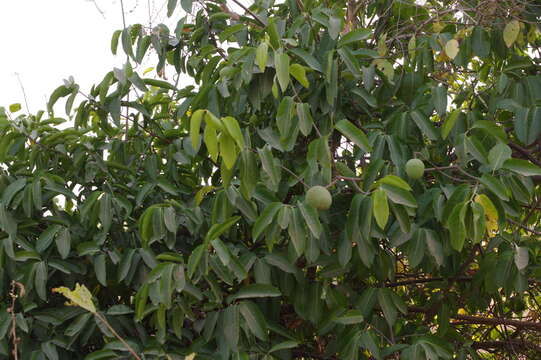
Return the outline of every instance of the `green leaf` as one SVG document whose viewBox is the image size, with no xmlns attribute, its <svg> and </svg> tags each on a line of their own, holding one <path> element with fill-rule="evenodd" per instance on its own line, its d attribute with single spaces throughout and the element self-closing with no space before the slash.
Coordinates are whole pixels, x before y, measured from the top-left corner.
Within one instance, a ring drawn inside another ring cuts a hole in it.
<svg viewBox="0 0 541 360">
<path fill-rule="evenodd" d="M 199 148 L 200 138 L 200 130 L 202 119 L 206 112 L 205 110 L 199 109 L 201 110 L 196 110 L 192 115 L 191 119 L 190 120 L 190 136 L 193 149 L 197 150 Z"/>
<path fill-rule="evenodd" d="M 271 353 L 282 350 L 294 348 L 298 346 L 300 342 L 289 340 L 277 344 L 273 346 L 272 346 L 268 353 Z"/>
<path fill-rule="evenodd" d="M 297 202 L 297 206 L 301 213 L 311 233 L 316 239 L 319 238 L 323 229 L 319 219 L 319 216 L 317 210 L 311 206 L 299 201 Z"/>
<path fill-rule="evenodd" d="M 342 19 L 338 17 L 332 16 L 329 17 L 328 26 L 329 35 L 333 40 L 337 39 L 342 27 Z"/>
<path fill-rule="evenodd" d="M 266 228 L 270 225 L 278 211 L 283 205 L 282 203 L 278 202 L 273 202 L 266 206 L 266 207 L 256 221 L 252 229 L 252 238 L 255 242 Z"/>
<path fill-rule="evenodd" d="M 117 53 L 118 44 L 121 33 L 122 35 L 122 30 L 117 30 L 113 33 L 111 41 L 111 51 L 113 55 L 116 55 Z"/>
<path fill-rule="evenodd" d="M 51 95 L 47 104 L 47 108 L 49 113 L 53 113 L 53 109 L 54 105 L 60 98 L 70 95 L 72 92 L 72 90 L 63 85 L 55 89 Z"/>
<path fill-rule="evenodd" d="M 264 72 L 267 64 L 268 58 L 268 46 L 266 42 L 262 42 L 258 47 L 256 51 L 256 62 L 261 72 Z"/>
<path fill-rule="evenodd" d="M 511 158 L 512 152 L 510 147 L 503 143 L 499 142 L 489 151 L 488 157 L 488 161 L 490 165 L 492 170 L 499 170 L 503 166 L 504 162 Z"/>
<path fill-rule="evenodd" d="M 192 11 L 193 0 L 180 0 L 182 8 L 188 13 L 191 13 Z"/>
<path fill-rule="evenodd" d="M 425 232 L 425 237 L 427 245 L 429 252 L 435 260 L 438 267 L 442 266 L 444 262 L 444 254 L 442 245 L 436 232 L 432 230 L 427 229 L 423 229 Z"/>
<path fill-rule="evenodd" d="M 504 129 L 503 128 L 492 121 L 486 120 L 476 120 L 472 126 L 472 128 L 481 129 L 495 138 L 500 140 L 504 142 L 507 142 L 507 135 Z"/>
<path fill-rule="evenodd" d="M 291 208 L 290 215 L 288 227 L 288 232 L 289 236 L 294 248 L 297 255 L 299 257 L 304 253 L 306 246 L 306 240 L 307 236 L 305 226 L 302 220 L 302 214 L 298 208 Z M 287 209 L 289 208 L 284 206 L 282 209 Z"/>
<path fill-rule="evenodd" d="M 377 106 L 377 99 L 363 88 L 358 87 L 353 89 L 352 92 L 353 93 L 359 96 L 370 106 L 374 108 L 378 107 Z"/>
<path fill-rule="evenodd" d="M 490 39 L 486 31 L 480 26 L 476 26 L 473 31 L 472 36 L 472 47 L 474 54 L 481 58 L 485 58 L 489 55 L 491 48 L 491 44 Z"/>
<path fill-rule="evenodd" d="M 287 273 L 294 274 L 298 271 L 297 270 L 295 266 L 289 262 L 287 258 L 282 255 L 273 253 L 270 253 L 265 256 L 265 261 L 269 264 L 276 267 L 281 270 Z"/>
<path fill-rule="evenodd" d="M 480 178 L 480 182 L 501 199 L 504 201 L 509 201 L 509 190 L 504 186 L 502 182 L 495 177 L 487 174 L 485 174 Z"/>
<path fill-rule="evenodd" d="M 93 260 L 94 270 L 97 279 L 103 286 L 107 286 L 107 276 L 106 261 L 105 254 L 99 254 L 95 256 Z"/>
<path fill-rule="evenodd" d="M 2 196 L 2 202 L 5 206 L 9 206 L 14 196 L 25 187 L 26 183 L 26 178 L 21 178 L 8 185 L 4 190 Z"/>
<path fill-rule="evenodd" d="M 385 191 L 387 197 L 394 203 L 414 208 L 417 207 L 417 202 L 411 193 L 399 187 L 385 183 L 382 183 L 379 188 Z"/>
<path fill-rule="evenodd" d="M 276 75 L 279 83 L 283 93 L 286 91 L 290 80 L 289 74 L 290 60 L 289 56 L 281 50 L 279 50 L 274 53 Z"/>
<path fill-rule="evenodd" d="M 431 121 L 424 115 L 418 110 L 415 110 L 409 113 L 411 117 L 419 129 L 425 135 L 431 140 L 435 141 L 439 139 L 439 134 Z"/>
<path fill-rule="evenodd" d="M 308 136 L 312 130 L 314 121 L 313 120 L 310 109 L 310 105 L 306 103 L 297 103 L 296 109 L 297 115 L 299 119 L 299 128 L 301 132 L 304 136 Z"/>
<path fill-rule="evenodd" d="M 304 67 L 302 65 L 296 64 L 291 64 L 289 67 L 289 72 L 300 84 L 306 88 L 310 88 L 310 84 L 306 75 L 306 71 Z"/>
<path fill-rule="evenodd" d="M 526 145 L 530 145 L 534 143 L 538 138 L 541 133 L 541 107 L 537 106 L 533 107 L 519 107 L 518 110 L 515 110 L 515 116 L 514 123 L 515 133 L 518 139 Z"/>
<path fill-rule="evenodd" d="M 356 324 L 360 323 L 364 321 L 364 318 L 362 314 L 359 310 L 356 310 L 352 309 L 354 310 L 349 310 L 340 316 L 334 319 L 334 321 L 340 324 L 345 325 L 349 325 Z"/>
<path fill-rule="evenodd" d="M 335 128 L 339 131 L 351 141 L 355 143 L 361 149 L 366 152 L 370 152 L 372 150 L 370 145 L 366 136 L 362 131 L 349 121 L 344 119 L 336 123 Z"/>
<path fill-rule="evenodd" d="M 280 291 L 275 287 L 271 285 L 265 284 L 251 284 L 244 286 L 238 291 L 234 294 L 229 296 L 227 300 L 229 304 L 236 300 L 250 298 L 273 297 L 278 297 L 282 295 Z"/>
<path fill-rule="evenodd" d="M 268 326 L 265 317 L 256 304 L 250 301 L 244 301 L 239 304 L 239 309 L 241 314 L 245 320 L 247 325 L 250 330 L 256 337 L 262 341 L 268 341 Z"/>
<path fill-rule="evenodd" d="M 373 213 L 377 223 L 380 228 L 384 229 L 387 223 L 389 215 L 389 206 L 387 200 L 387 195 L 385 191 L 381 189 L 378 189 L 373 192 L 372 196 L 373 208 Z"/>
<path fill-rule="evenodd" d="M 359 78 L 362 76 L 361 73 L 360 66 L 358 61 L 350 49 L 346 47 L 337 50 L 337 52 L 342 60 L 346 65 L 346 66 L 351 73 L 354 77 Z"/>
<path fill-rule="evenodd" d="M 235 140 L 230 136 L 228 134 L 222 133 L 219 139 L 220 153 L 224 163 L 227 169 L 231 170 L 235 164 L 238 154 L 238 150 L 235 144 Z"/>
<path fill-rule="evenodd" d="M 406 181 L 399 177 L 394 175 L 388 175 L 378 181 L 379 183 L 391 185 L 395 187 L 397 187 L 407 191 L 412 191 L 412 189 Z"/>
<path fill-rule="evenodd" d="M 372 35 L 372 31 L 368 29 L 358 28 L 354 30 L 353 30 L 342 36 L 338 42 L 338 47 L 340 47 L 353 43 L 359 42 L 368 38 Z"/>
<path fill-rule="evenodd" d="M 465 218 L 466 202 L 461 202 L 454 207 L 450 215 L 447 226 L 449 230 L 450 234 L 450 240 L 452 248 L 459 252 L 462 251 L 464 244 L 466 236 L 466 231 L 464 219 Z"/>
<path fill-rule="evenodd" d="M 209 244 L 208 243 L 213 240 L 216 239 L 228 230 L 236 223 L 242 218 L 239 216 L 235 216 L 227 219 L 222 223 L 212 225 L 207 234 L 205 238 L 205 243 Z"/>
<path fill-rule="evenodd" d="M 446 139 L 450 132 L 454 127 L 456 123 L 456 122 L 461 114 L 461 111 L 457 109 L 457 110 L 452 111 L 445 119 L 443 126 L 442 125 L 441 135 L 443 139 Z"/>
<path fill-rule="evenodd" d="M 230 305 L 221 312 L 221 317 L 220 321 L 222 330 L 222 335 L 225 340 L 228 347 L 234 351 L 236 351 L 238 345 L 240 324 L 239 326 L 239 309 L 237 305 Z"/>
<path fill-rule="evenodd" d="M 379 304 L 383 312 L 385 318 L 388 324 L 392 327 L 396 321 L 397 317 L 397 310 L 393 300 L 392 290 L 386 288 L 382 288 L 378 290 L 377 296 Z"/>
<path fill-rule="evenodd" d="M 292 121 L 292 114 L 294 102 L 293 103 L 293 98 L 289 96 L 285 96 L 281 101 L 279 105 L 277 110 L 276 123 L 281 136 L 284 137 L 288 135 L 291 131 Z"/>
<path fill-rule="evenodd" d="M 434 86 L 432 89 L 432 100 L 435 108 L 439 116 L 442 117 L 446 114 L 447 108 L 447 88 L 443 86 L 439 85 L 440 86 Z"/>
<path fill-rule="evenodd" d="M 281 46 L 281 42 L 277 27 L 275 18 L 270 18 L 266 29 L 267 33 L 269 36 L 270 43 L 274 50 L 278 50 Z"/>
<path fill-rule="evenodd" d="M 219 149 L 218 138 L 216 130 L 213 125 L 209 123 L 205 126 L 204 133 L 204 141 L 208 152 L 211 158 L 215 162 L 217 162 L 219 154 Z"/>
<path fill-rule="evenodd" d="M 191 279 L 195 273 L 198 267 L 205 252 L 206 248 L 205 244 L 200 244 L 202 245 L 197 246 L 192 252 L 188 260 L 187 269 L 188 273 L 188 277 Z"/>
<path fill-rule="evenodd" d="M 541 168 L 533 164 L 526 160 L 512 158 L 505 161 L 502 167 L 505 169 L 510 170 L 524 176 L 532 176 L 541 175 Z"/>
<path fill-rule="evenodd" d="M 52 243 L 55 237 L 62 227 L 59 225 L 50 225 L 46 230 L 41 233 L 36 243 L 36 251 L 39 253 L 43 253 Z"/>
<path fill-rule="evenodd" d="M 240 149 L 244 149 L 244 140 L 238 121 L 234 118 L 230 116 L 229 116 L 222 118 L 222 123 L 224 124 L 225 128 L 225 129 L 228 133 L 235 141 L 237 145 Z"/>
<path fill-rule="evenodd" d="M 176 7 L 177 3 L 178 0 L 168 0 L 167 5 L 167 17 L 171 17 Z"/>
<path fill-rule="evenodd" d="M 64 228 L 59 231 L 59 232 L 55 239 L 57 249 L 62 259 L 66 259 L 68 257 L 71 247 L 71 236 L 69 228 Z"/>
<path fill-rule="evenodd" d="M 36 270 L 34 281 L 35 279 L 35 287 L 39 297 L 44 301 L 48 300 L 47 299 L 47 288 L 48 272 L 48 268 L 46 262 L 42 261 L 36 264 Z"/>
<path fill-rule="evenodd" d="M 297 48 L 291 48 L 293 49 L 289 49 L 289 51 L 297 56 L 305 62 L 309 67 L 318 72 L 323 73 L 322 67 L 318 60 L 311 54 L 301 49 Z"/>
<path fill-rule="evenodd" d="M 276 165 L 274 157 L 273 157 L 271 148 L 269 145 L 265 145 L 262 149 L 258 149 L 258 153 L 261 163 L 262 167 L 264 171 L 269 177 L 272 183 L 276 186 L 279 184 L 281 176 L 281 169 Z"/>
</svg>

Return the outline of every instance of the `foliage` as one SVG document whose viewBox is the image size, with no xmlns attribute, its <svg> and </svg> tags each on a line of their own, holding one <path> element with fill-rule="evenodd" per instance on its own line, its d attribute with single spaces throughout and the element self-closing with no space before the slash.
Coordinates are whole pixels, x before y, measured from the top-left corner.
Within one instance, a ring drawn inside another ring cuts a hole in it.
<svg viewBox="0 0 541 360">
<path fill-rule="evenodd" d="M 85 95 L 71 79 L 52 93 L 46 113 L 22 114 L 16 104 L 0 112 L 0 192 L 0 306 L 8 311 L 12 280 L 26 291 L 15 303 L 14 312 L 0 312 L 0 353 L 6 358 L 16 342 L 20 359 L 100 359 L 130 357 L 125 342 L 144 359 L 466 359 L 535 358 L 539 356 L 541 256 L 540 236 L 541 162 L 541 76 L 539 69 L 541 8 L 527 1 L 358 1 L 288 0 L 277 5 L 270 0 L 258 0 L 247 9 L 241 2 L 168 0 L 168 15 L 180 17 L 181 7 L 191 15 L 181 18 L 174 30 L 160 24 L 152 29 L 136 24 L 114 33 L 111 48 L 127 55 L 125 67 L 111 71 Z M 51 289 L 62 288 L 66 295 L 78 283 L 89 289 L 97 317 L 80 307 L 66 306 L 64 297 Z M 331 209 L 319 211 L 304 202 L 307 189 L 323 185 L 333 194 Z M 407 177 L 404 166 L 411 157 L 422 160 L 426 168 L 421 180 Z M 157 78 L 149 78 L 139 66 L 150 53 L 157 61 Z M 58 99 L 65 99 L 66 120 L 58 116 Z M 178 74 L 188 75 L 193 83 L 183 85 Z"/>
</svg>

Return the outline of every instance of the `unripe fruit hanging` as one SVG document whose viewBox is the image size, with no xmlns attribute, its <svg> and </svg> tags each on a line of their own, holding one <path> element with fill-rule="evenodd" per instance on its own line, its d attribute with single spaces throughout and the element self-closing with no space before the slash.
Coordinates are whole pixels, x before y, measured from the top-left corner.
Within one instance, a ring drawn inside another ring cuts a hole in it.
<svg viewBox="0 0 541 360">
<path fill-rule="evenodd" d="M 406 167 L 405 169 L 407 174 L 409 178 L 414 179 L 419 179 L 423 177 L 424 172 L 425 168 L 424 164 L 421 160 L 417 159 L 411 159 L 406 163 Z"/>
<path fill-rule="evenodd" d="M 319 186 L 314 186 L 309 189 L 306 193 L 306 203 L 315 208 L 319 210 L 325 210 L 329 209 L 332 203 L 332 197 L 329 191 L 325 187 L 317 185 Z"/>
</svg>

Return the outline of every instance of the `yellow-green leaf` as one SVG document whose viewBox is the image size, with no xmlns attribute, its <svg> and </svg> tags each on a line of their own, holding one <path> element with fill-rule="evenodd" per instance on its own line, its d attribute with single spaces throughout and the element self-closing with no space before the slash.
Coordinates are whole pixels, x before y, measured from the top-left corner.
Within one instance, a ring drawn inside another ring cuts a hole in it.
<svg viewBox="0 0 541 360">
<path fill-rule="evenodd" d="M 503 32 L 503 38 L 506 45 L 509 48 L 514 44 L 518 37 L 520 30 L 520 22 L 516 20 L 513 20 L 506 24 L 506 25 Z"/>
<path fill-rule="evenodd" d="M 408 52 L 411 59 L 412 61 L 415 57 L 416 51 L 416 38 L 414 34 L 410 39 L 408 43 Z"/>
<path fill-rule="evenodd" d="M 375 64 L 376 68 L 384 74 L 388 79 L 391 82 L 394 77 L 394 70 L 393 66 L 388 60 L 384 59 L 375 59 L 373 63 Z"/>
<path fill-rule="evenodd" d="M 210 185 L 206 186 L 204 186 L 196 193 L 195 198 L 196 206 L 199 206 L 206 195 L 215 189 L 215 187 Z"/>
<path fill-rule="evenodd" d="M 190 125 L 190 135 L 192 146 L 195 150 L 197 150 L 199 146 L 200 140 L 200 129 L 203 116 L 207 110 L 203 110 L 201 109 L 194 112 L 191 118 Z"/>
<path fill-rule="evenodd" d="M 486 218 L 486 229 L 489 237 L 493 237 L 498 230 L 498 220 L 499 218 L 497 210 L 495 206 L 488 196 L 484 194 L 480 194 L 475 197 L 475 202 L 479 203 L 483 207 Z"/>
<path fill-rule="evenodd" d="M 21 110 L 21 104 L 19 103 L 14 103 L 9 106 L 9 111 L 13 113 L 17 112 L 17 111 Z"/>
<path fill-rule="evenodd" d="M 256 62 L 261 72 L 264 72 L 265 70 L 268 59 L 268 46 L 266 42 L 262 42 L 258 47 L 256 51 Z"/>
<path fill-rule="evenodd" d="M 238 121 L 234 118 L 230 116 L 228 116 L 223 118 L 222 117 L 222 121 L 225 126 L 225 129 L 229 135 L 233 138 L 240 149 L 244 148 L 244 139 Z"/>
<path fill-rule="evenodd" d="M 207 148 L 207 150 L 212 160 L 215 162 L 217 161 L 219 155 L 219 151 L 217 133 L 215 128 L 209 123 L 207 123 L 204 132 L 204 141 Z"/>
<path fill-rule="evenodd" d="M 459 51 L 459 44 L 457 40 L 453 39 L 452 39 L 448 41 L 445 46 L 445 52 L 447 56 L 451 59 L 454 59 L 457 55 Z"/>
<path fill-rule="evenodd" d="M 290 57 L 281 50 L 280 50 L 275 52 L 275 56 L 274 56 L 276 75 L 281 89 L 284 93 L 288 86 L 290 80 L 289 73 Z"/>
<path fill-rule="evenodd" d="M 290 74 L 306 88 L 309 88 L 310 85 L 308 80 L 306 76 L 306 70 L 303 65 L 297 64 L 292 64 L 289 69 Z"/>
<path fill-rule="evenodd" d="M 373 200 L 373 213 L 377 223 L 380 228 L 384 229 L 387 223 L 389 215 L 389 207 L 386 192 L 381 189 L 375 190 L 372 196 Z"/>
<path fill-rule="evenodd" d="M 232 169 L 236 161 L 237 155 L 237 148 L 234 141 L 232 137 L 222 132 L 219 139 L 220 149 L 220 153 L 227 169 Z"/>
<path fill-rule="evenodd" d="M 69 288 L 65 287 L 54 288 L 52 291 L 55 292 L 60 293 L 66 297 L 69 301 L 67 305 L 74 306 L 78 306 L 83 308 L 92 313 L 96 313 L 97 311 L 95 306 L 92 300 L 92 295 L 85 285 L 80 285 L 78 282 L 74 290 L 70 290 Z"/>
</svg>

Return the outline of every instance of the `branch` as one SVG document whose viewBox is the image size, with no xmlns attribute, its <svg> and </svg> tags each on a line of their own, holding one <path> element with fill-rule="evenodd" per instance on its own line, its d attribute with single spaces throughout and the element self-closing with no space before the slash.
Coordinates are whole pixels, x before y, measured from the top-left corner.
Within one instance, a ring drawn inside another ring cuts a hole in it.
<svg viewBox="0 0 541 360">
<path fill-rule="evenodd" d="M 517 348 L 525 350 L 534 350 L 541 354 L 541 347 L 540 347 L 533 343 L 522 340 L 507 340 L 505 341 L 494 341 L 474 342 L 471 346 L 475 349 L 488 349 L 505 348 L 509 347 L 513 348 Z"/>
<path fill-rule="evenodd" d="M 524 156 L 530 161 L 538 166 L 540 166 L 541 168 L 541 161 L 532 156 L 530 151 L 514 143 L 510 142 L 508 144 L 511 148 L 515 150 Z"/>
<path fill-rule="evenodd" d="M 431 282 L 444 281 L 454 282 L 465 281 L 471 281 L 472 277 L 464 277 L 450 278 L 438 277 L 434 277 L 432 278 L 423 278 L 404 280 L 391 283 L 388 283 L 384 286 L 389 287 L 395 287 L 413 284 L 427 283 Z"/>
<path fill-rule="evenodd" d="M 488 317 L 456 314 L 457 315 L 451 315 L 451 318 L 458 320 L 465 324 L 475 324 L 498 325 L 505 325 L 512 326 L 517 328 L 534 330 L 537 331 L 541 331 L 541 322 L 528 321 L 524 321 L 511 319 L 492 317 Z M 408 307 L 408 311 L 414 313 L 422 313 L 424 314 L 430 311 L 430 310 L 418 307 L 411 306 L 413 307 Z"/>
<path fill-rule="evenodd" d="M 541 236 L 541 232 L 531 229 L 524 225 L 511 219 L 507 219 L 508 221 L 509 222 L 533 234 Z"/>
<path fill-rule="evenodd" d="M 248 13 L 258 22 L 263 26 L 266 27 L 266 26 L 265 22 L 258 17 L 258 15 L 253 12 L 243 4 L 237 0 L 232 0 L 233 2 L 242 8 Z"/>
</svg>

